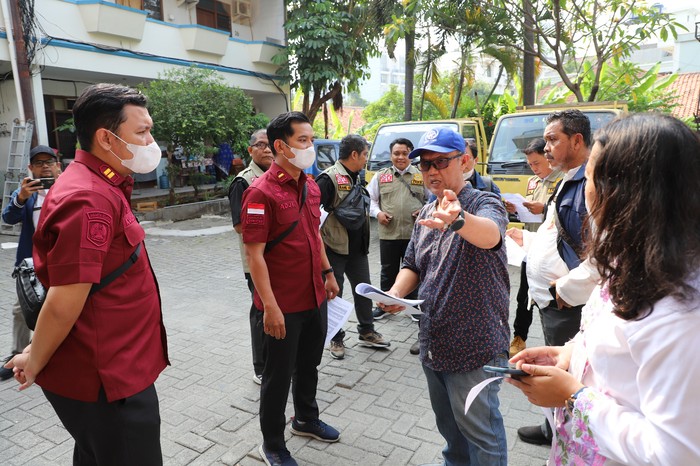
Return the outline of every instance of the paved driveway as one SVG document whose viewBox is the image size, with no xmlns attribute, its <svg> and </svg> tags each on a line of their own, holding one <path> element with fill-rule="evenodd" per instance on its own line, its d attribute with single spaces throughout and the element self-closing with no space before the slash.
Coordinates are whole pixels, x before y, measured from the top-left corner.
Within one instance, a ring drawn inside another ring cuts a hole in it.
<svg viewBox="0 0 700 466">
<path fill-rule="evenodd" d="M 247 315 L 250 301 L 240 263 L 237 239 L 231 229 L 210 227 L 230 226 L 230 218 L 208 217 L 171 224 L 143 225 L 147 230 L 156 226 L 167 231 L 152 230 L 147 236 L 147 247 L 162 290 L 171 364 L 156 382 L 161 402 L 163 452 L 166 465 L 263 465 L 256 450 L 261 441 L 258 416 L 259 386 L 253 383 Z M 340 443 L 328 444 L 300 437 L 290 437 L 287 446 L 301 465 L 415 465 L 439 461 L 443 438 L 437 432 L 419 359 L 408 352 L 417 335 L 417 325 L 404 316 L 392 316 L 377 322 L 377 329 L 393 343 L 387 351 L 358 347 L 355 316 L 348 326 L 348 348 L 345 360 L 335 361 L 326 353 L 321 364 L 318 397 L 322 418 L 342 431 Z M 14 380 L 0 382 L 0 464 L 30 466 L 71 464 L 73 443 L 37 386 L 19 394 Z M 524 444 L 517 439 L 516 428 L 542 421 L 539 409 L 530 405 L 519 392 L 506 385 L 501 392 L 501 408 L 506 421 L 510 466 L 543 465 L 549 449 Z M 0 280 L 0 354 L 5 354 L 11 346 L 11 306 L 15 299 L 14 281 L 10 277 L 16 250 L 4 249 L 0 251 L 0 271 L 6 274 Z M 379 284 L 379 254 L 376 233 L 371 243 L 370 262 L 373 283 Z M 542 344 L 539 319 L 535 319 L 528 343 Z M 516 288 L 519 269 L 511 268 L 511 280 Z M 183 231 L 195 235 L 201 228 L 210 236 L 183 236 Z M 0 242 L 17 241 L 16 237 L 0 236 Z M 293 415 L 288 404 L 287 415 Z"/>
</svg>

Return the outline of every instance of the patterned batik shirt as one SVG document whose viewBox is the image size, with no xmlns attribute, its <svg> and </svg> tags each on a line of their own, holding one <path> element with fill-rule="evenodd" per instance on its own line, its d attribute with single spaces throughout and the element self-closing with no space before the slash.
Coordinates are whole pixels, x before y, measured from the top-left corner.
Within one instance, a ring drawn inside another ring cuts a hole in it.
<svg viewBox="0 0 700 466">
<path fill-rule="evenodd" d="M 403 267 L 409 268 L 418 274 L 420 279 L 419 298 L 424 300 L 419 337 L 421 362 L 434 371 L 455 372 L 468 372 L 479 368 L 499 354 L 507 352 L 509 341 L 508 313 L 510 288 L 505 246 L 503 240 L 491 250 L 482 249 L 468 242 L 451 230 L 443 231 L 424 227 L 416 223 L 404 259 Z M 507 223 L 507 214 L 499 197 L 493 194 L 466 187 L 457 196 L 465 212 L 492 220 L 496 223 L 503 239 Z M 419 214 L 419 219 L 431 218 L 436 206 L 434 202 L 425 206 Z"/>
</svg>

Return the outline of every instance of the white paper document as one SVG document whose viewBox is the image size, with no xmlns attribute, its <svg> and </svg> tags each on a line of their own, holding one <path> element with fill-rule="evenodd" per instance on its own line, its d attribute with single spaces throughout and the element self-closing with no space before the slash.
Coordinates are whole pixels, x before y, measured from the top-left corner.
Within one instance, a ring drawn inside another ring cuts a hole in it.
<svg viewBox="0 0 700 466">
<path fill-rule="evenodd" d="M 330 341 L 345 324 L 348 320 L 350 315 L 354 308 L 354 306 L 349 302 L 341 298 L 337 297 L 327 302 L 328 325 L 325 346 L 329 346 Z"/>
<path fill-rule="evenodd" d="M 509 265 L 517 266 L 519 267 L 526 256 L 525 250 L 521 247 L 510 237 L 506 235 L 505 239 L 505 243 L 507 255 L 507 261 Z"/>
<path fill-rule="evenodd" d="M 523 204 L 526 200 L 521 194 L 505 193 L 501 193 L 502 198 L 511 203 L 515 205 L 518 216 L 521 222 L 526 223 L 542 223 L 543 219 L 543 215 L 539 214 L 534 214 L 529 211 Z"/>
<path fill-rule="evenodd" d="M 405 311 L 410 314 L 423 314 L 416 306 L 420 305 L 425 300 L 418 300 L 402 299 L 389 295 L 378 288 L 366 283 L 361 283 L 356 286 L 355 291 L 362 296 L 366 297 L 378 303 L 389 305 L 400 305 L 405 306 Z"/>
</svg>

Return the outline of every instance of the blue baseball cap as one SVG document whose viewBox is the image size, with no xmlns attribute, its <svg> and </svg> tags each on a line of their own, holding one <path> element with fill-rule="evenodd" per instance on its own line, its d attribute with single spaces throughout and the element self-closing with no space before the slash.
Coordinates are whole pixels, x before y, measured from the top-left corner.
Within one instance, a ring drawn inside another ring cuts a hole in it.
<svg viewBox="0 0 700 466">
<path fill-rule="evenodd" d="M 459 151 L 464 154 L 465 148 L 465 141 L 461 135 L 449 127 L 439 127 L 428 130 L 421 138 L 417 147 L 409 154 L 409 158 L 412 159 L 418 156 L 424 151 L 429 151 L 441 153 L 447 153 L 455 151 Z"/>
</svg>

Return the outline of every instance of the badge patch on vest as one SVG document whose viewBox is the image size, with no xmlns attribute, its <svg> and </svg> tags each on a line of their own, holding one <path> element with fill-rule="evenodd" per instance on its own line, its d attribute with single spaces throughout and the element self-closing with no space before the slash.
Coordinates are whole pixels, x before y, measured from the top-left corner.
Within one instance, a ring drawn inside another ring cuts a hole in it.
<svg viewBox="0 0 700 466">
<path fill-rule="evenodd" d="M 260 203 L 249 203 L 246 207 L 246 224 L 256 224 L 260 225 L 264 224 L 265 209 L 265 205 Z"/>
<path fill-rule="evenodd" d="M 335 177 L 336 177 L 336 181 L 338 185 L 343 185 L 345 184 L 349 185 L 350 184 L 350 180 L 348 176 L 340 174 L 336 174 Z"/>
<path fill-rule="evenodd" d="M 534 191 L 537 186 L 538 182 L 538 180 L 536 179 L 531 179 L 528 184 L 527 189 L 527 191 Z"/>
<path fill-rule="evenodd" d="M 379 182 L 382 183 L 391 183 L 393 180 L 393 174 L 391 173 L 383 173 L 385 174 L 381 174 L 380 177 Z"/>
<path fill-rule="evenodd" d="M 413 179 L 412 177 L 411 184 L 414 185 L 423 185 L 423 179 L 421 174 L 414 174 Z"/>
<path fill-rule="evenodd" d="M 85 216 L 87 221 L 86 238 L 91 244 L 99 248 L 105 246 L 111 235 L 111 225 L 112 219 L 110 215 L 104 212 L 96 211 L 85 212 Z"/>
</svg>

